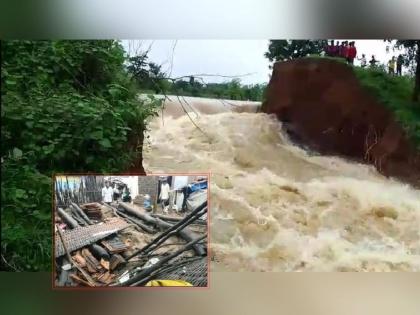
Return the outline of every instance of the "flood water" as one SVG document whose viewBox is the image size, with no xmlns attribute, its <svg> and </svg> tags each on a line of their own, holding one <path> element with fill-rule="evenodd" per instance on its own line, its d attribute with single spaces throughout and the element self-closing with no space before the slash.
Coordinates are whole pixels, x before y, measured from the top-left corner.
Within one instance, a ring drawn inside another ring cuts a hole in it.
<svg viewBox="0 0 420 315">
<path fill-rule="evenodd" d="M 213 270 L 250 271 L 420 271 L 420 191 L 398 181 L 383 177 L 373 167 L 352 162 L 338 157 L 320 156 L 300 148 L 289 141 L 281 129 L 281 124 L 274 117 L 261 113 L 256 113 L 258 103 L 226 101 L 198 98 L 177 99 L 171 96 L 171 101 L 167 101 L 162 115 L 150 124 L 150 142 L 144 151 L 144 165 L 147 172 L 188 172 L 211 171 L 211 253 Z M 185 110 L 180 106 L 179 100 L 183 103 Z"/>
</svg>

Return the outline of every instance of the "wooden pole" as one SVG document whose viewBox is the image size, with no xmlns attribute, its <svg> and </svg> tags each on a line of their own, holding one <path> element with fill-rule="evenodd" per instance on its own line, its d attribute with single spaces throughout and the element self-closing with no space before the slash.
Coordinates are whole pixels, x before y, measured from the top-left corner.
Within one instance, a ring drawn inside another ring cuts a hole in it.
<svg viewBox="0 0 420 315">
<path fill-rule="evenodd" d="M 75 262 L 71 256 L 66 243 L 62 234 L 62 232 L 59 226 L 57 224 L 56 226 L 57 230 L 68 259 L 71 265 L 72 263 L 83 275 L 91 286 L 93 287 L 97 285 L 95 281 L 90 277 L 88 273 L 84 270 Z"/>
</svg>

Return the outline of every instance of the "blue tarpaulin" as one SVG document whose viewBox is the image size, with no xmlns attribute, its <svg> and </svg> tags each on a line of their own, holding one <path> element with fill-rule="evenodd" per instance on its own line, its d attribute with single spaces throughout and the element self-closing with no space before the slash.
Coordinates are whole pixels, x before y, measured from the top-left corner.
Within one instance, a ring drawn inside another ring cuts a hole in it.
<svg viewBox="0 0 420 315">
<path fill-rule="evenodd" d="M 196 191 L 199 190 L 207 189 L 207 181 L 202 181 L 194 183 L 188 185 L 188 192 L 191 193 Z"/>
</svg>

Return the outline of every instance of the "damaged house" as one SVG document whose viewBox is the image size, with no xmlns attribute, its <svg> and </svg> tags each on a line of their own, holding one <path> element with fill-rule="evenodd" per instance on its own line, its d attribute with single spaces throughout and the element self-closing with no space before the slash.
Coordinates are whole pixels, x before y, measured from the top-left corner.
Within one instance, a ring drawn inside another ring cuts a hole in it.
<svg viewBox="0 0 420 315">
<path fill-rule="evenodd" d="M 192 286 L 203 287 L 207 286 L 208 270 L 207 239 L 208 227 L 207 216 L 208 206 L 207 177 L 191 176 L 57 176 L 55 180 L 54 228 L 54 287 L 122 287 L 149 286 Z M 104 202 L 103 187 L 113 190 L 113 200 Z M 162 188 L 168 192 L 167 196 L 161 193 Z"/>
</svg>

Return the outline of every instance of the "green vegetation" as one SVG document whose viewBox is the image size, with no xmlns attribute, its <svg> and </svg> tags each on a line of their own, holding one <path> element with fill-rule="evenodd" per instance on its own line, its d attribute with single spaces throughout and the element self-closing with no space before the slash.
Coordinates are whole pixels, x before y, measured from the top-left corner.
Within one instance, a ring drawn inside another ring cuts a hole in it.
<svg viewBox="0 0 420 315">
<path fill-rule="evenodd" d="M 377 66 L 364 69 L 357 67 L 353 67 L 355 73 L 362 85 L 371 91 L 378 99 L 385 106 L 393 112 L 397 121 L 399 121 L 415 145 L 420 149 L 420 40 L 387 40 L 397 48 L 404 48 L 403 57 L 405 61 L 405 67 L 409 67 L 410 71 L 413 76 L 404 76 L 400 77 L 388 75 L 386 65 L 378 64 Z M 321 56 L 327 41 L 323 40 L 272 40 L 265 55 L 270 61 L 279 61 L 288 60 L 305 57 L 316 58 L 324 58 L 344 63 L 347 62 L 342 58 L 338 58 Z"/>
<path fill-rule="evenodd" d="M 319 55 L 323 52 L 326 45 L 328 44 L 326 40 L 271 40 L 267 51 L 264 56 L 269 59 L 270 62 L 277 61 L 285 61 L 308 56 L 309 55 Z"/>
<path fill-rule="evenodd" d="M 202 76 L 188 76 L 180 78 L 170 78 L 167 74 L 162 71 L 161 66 L 149 61 L 146 53 L 142 53 L 129 58 L 128 70 L 135 80 L 140 91 L 146 94 L 160 94 L 212 98 L 236 100 L 241 100 L 262 101 L 266 84 L 261 84 L 243 85 L 239 79 L 235 78 L 230 81 L 222 83 L 205 83 Z"/>
<path fill-rule="evenodd" d="M 1 113 L 2 127 L 1 165 L 2 179 L 1 185 L 2 253 L 2 270 L 49 270 L 51 262 L 51 244 L 52 174 L 58 172 L 109 172 L 126 170 L 139 156 L 148 118 L 156 114 L 160 101 L 153 99 L 141 102 L 136 98 L 137 90 L 124 64 L 127 59 L 121 46 L 117 41 L 2 41 L 1 97 L 2 107 Z"/>
<path fill-rule="evenodd" d="M 192 82 L 190 81 L 178 80 L 173 83 L 169 81 L 166 89 L 166 93 L 185 96 L 190 96 L 221 99 L 240 100 L 262 101 L 264 92 L 266 85 L 264 84 L 242 85 L 239 79 L 234 79 L 229 82 L 221 83 L 211 83 L 203 84 L 196 80 Z"/>
<path fill-rule="evenodd" d="M 142 82 L 138 82 L 138 86 L 141 91 L 146 94 L 150 93 L 185 96 L 237 100 L 262 101 L 264 92 L 267 84 L 258 84 L 242 85 L 239 79 L 234 79 L 230 81 L 222 83 L 202 83 L 196 80 L 172 80 L 162 77 L 151 80 L 146 80 Z"/>
<path fill-rule="evenodd" d="M 369 69 L 364 69 L 357 67 L 353 67 L 354 71 L 363 86 L 370 90 L 378 99 L 383 104 L 394 113 L 395 117 L 401 124 L 415 144 L 420 148 L 420 107 L 417 101 L 413 101 L 412 95 L 414 86 L 414 78 L 407 76 L 391 76 L 379 68 Z"/>
<path fill-rule="evenodd" d="M 404 54 L 405 65 L 411 68 L 411 72 L 415 75 L 415 82 L 413 91 L 412 96 L 412 100 L 420 103 L 420 40 L 397 40 L 394 46 L 397 48 L 405 47 L 405 56 Z"/>
<path fill-rule="evenodd" d="M 324 58 L 323 53 L 325 48 L 328 44 L 328 40 L 271 40 L 267 52 L 263 55 L 271 62 L 290 60 L 309 56 L 312 57 L 318 56 Z M 415 102 L 420 102 L 420 40 L 403 40 L 387 39 L 387 41 L 393 44 L 394 48 L 400 49 L 404 47 L 404 52 L 401 54 L 404 61 L 404 65 L 410 69 L 410 72 L 415 76 L 411 99 Z M 345 59 L 337 58 L 333 58 L 342 63 Z M 385 67 L 385 65 L 378 65 L 379 69 Z"/>
</svg>

